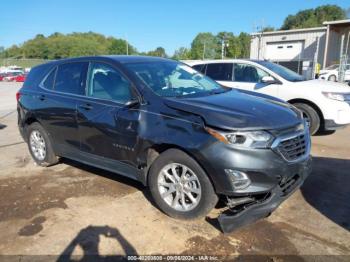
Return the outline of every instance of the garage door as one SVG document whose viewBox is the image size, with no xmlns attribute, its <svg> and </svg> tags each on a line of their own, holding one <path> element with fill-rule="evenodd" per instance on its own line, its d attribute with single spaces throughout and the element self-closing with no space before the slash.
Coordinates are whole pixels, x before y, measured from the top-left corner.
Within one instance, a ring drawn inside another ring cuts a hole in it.
<svg viewBox="0 0 350 262">
<path fill-rule="evenodd" d="M 264 59 L 275 60 L 289 60 L 298 59 L 298 58 L 301 53 L 303 49 L 303 42 L 301 41 L 293 41 L 295 42 L 271 43 L 267 43 L 265 55 Z"/>
</svg>

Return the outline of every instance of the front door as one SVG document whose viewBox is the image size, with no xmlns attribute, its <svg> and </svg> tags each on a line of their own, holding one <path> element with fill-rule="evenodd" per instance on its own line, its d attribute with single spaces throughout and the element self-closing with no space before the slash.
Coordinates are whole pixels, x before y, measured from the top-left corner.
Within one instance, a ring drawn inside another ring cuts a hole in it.
<svg viewBox="0 0 350 262">
<path fill-rule="evenodd" d="M 130 109 L 125 104 L 133 98 L 133 95 L 130 82 L 126 78 L 118 69 L 111 65 L 99 62 L 90 62 L 87 79 L 86 98 L 78 103 L 78 120 L 81 146 L 81 150 L 86 153 L 112 160 L 116 160 L 133 165 L 132 161 L 135 157 L 135 147 L 137 142 L 137 138 L 139 111 Z"/>
<path fill-rule="evenodd" d="M 269 74 L 260 68 L 254 65 L 246 63 L 235 63 L 233 70 L 233 81 L 230 87 L 261 93 L 273 96 L 278 96 L 278 90 L 279 84 L 267 84 L 262 82 L 262 78 L 265 76 L 270 76 Z"/>
</svg>

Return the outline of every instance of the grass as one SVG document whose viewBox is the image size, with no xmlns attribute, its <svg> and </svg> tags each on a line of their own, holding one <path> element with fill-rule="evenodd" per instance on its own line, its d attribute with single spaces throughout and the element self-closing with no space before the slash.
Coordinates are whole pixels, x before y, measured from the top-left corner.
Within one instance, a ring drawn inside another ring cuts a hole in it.
<svg viewBox="0 0 350 262">
<path fill-rule="evenodd" d="M 50 60 L 38 59 L 22 59 L 4 58 L 0 58 L 0 66 L 9 66 L 14 65 L 19 66 L 24 68 L 36 66 L 36 65 L 44 63 L 49 61 Z"/>
</svg>

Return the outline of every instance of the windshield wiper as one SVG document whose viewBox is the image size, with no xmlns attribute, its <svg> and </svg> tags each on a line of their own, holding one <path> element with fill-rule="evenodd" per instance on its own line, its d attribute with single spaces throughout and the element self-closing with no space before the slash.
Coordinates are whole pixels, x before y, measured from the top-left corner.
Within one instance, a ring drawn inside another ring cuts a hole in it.
<svg viewBox="0 0 350 262">
<path fill-rule="evenodd" d="M 209 94 L 219 94 L 227 92 L 231 90 L 232 89 L 214 89 L 210 91 L 209 90 Z"/>
</svg>

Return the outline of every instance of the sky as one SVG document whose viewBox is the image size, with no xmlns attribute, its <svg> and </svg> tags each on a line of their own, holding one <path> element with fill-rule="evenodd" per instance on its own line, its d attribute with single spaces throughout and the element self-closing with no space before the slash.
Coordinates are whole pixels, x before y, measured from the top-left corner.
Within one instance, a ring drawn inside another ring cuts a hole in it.
<svg viewBox="0 0 350 262">
<path fill-rule="evenodd" d="M 215 34 L 221 31 L 228 31 L 237 34 L 243 31 L 250 33 L 254 31 L 254 25 L 272 26 L 277 28 L 281 26 L 285 17 L 290 14 L 294 14 L 300 10 L 315 7 L 326 4 L 336 4 L 345 9 L 350 8 L 350 0 L 262 0 L 165 0 L 58 0 L 54 1 L 48 0 L 18 0 L 14 1 L 5 0 L 1 2 L 0 27 L 0 46 L 8 47 L 14 44 L 20 44 L 38 34 L 43 34 L 47 36 L 55 32 L 67 33 L 91 31 L 118 38 L 126 39 L 139 51 L 148 51 L 160 46 L 164 47 L 167 53 L 172 55 L 175 49 L 183 46 L 189 47 L 194 37 L 200 32 L 211 32 Z"/>
</svg>

